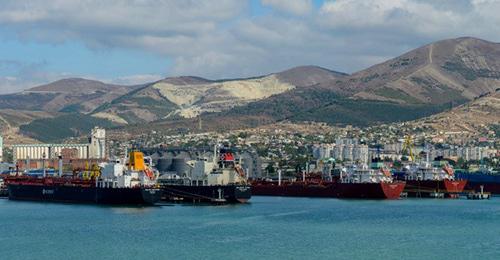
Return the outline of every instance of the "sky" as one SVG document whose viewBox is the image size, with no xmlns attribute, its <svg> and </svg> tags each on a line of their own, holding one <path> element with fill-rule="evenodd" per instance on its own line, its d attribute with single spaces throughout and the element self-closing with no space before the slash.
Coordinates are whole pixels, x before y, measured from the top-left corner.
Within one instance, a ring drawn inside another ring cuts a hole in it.
<svg viewBox="0 0 500 260">
<path fill-rule="evenodd" d="M 150 82 L 169 76 L 192 75 L 212 79 L 248 77 L 269 74 L 302 65 L 315 65 L 342 72 L 351 73 L 381 62 L 428 43 L 444 39 L 466 36 L 476 37 L 495 42 L 500 42 L 500 0 L 269 0 L 50 0 L 1 0 L 0 5 L 0 93 L 11 93 L 67 77 L 82 77 L 117 84 L 136 84 Z"/>
</svg>

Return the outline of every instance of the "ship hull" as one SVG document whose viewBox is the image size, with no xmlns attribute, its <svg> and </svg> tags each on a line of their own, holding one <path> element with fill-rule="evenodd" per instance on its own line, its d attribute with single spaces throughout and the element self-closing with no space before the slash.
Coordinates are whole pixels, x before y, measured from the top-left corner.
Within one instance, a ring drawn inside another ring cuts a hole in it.
<svg viewBox="0 0 500 260">
<path fill-rule="evenodd" d="M 328 183 L 311 185 L 299 183 L 281 185 L 269 184 L 257 184 L 252 187 L 253 193 L 255 195 L 268 196 L 280 196 L 303 197 L 319 197 L 363 199 L 395 199 L 399 198 L 405 186 L 405 182 L 396 182 L 394 183 Z"/>
<path fill-rule="evenodd" d="M 169 201 L 178 201 L 180 200 L 188 202 L 197 202 L 220 203 L 246 203 L 252 197 L 252 188 L 248 185 L 225 185 L 203 186 L 172 185 L 171 185 L 163 185 L 161 186 L 163 193 L 162 200 Z"/>
<path fill-rule="evenodd" d="M 469 181 L 466 186 L 466 189 L 472 191 L 478 192 L 481 191 L 481 187 L 483 188 L 483 192 L 487 192 L 495 195 L 496 196 L 500 195 L 500 183 L 485 182 L 481 182 Z"/>
<path fill-rule="evenodd" d="M 467 180 L 468 181 L 465 189 L 469 191 L 474 191 L 478 192 L 481 191 L 481 185 L 484 192 L 488 192 L 495 195 L 500 195 L 500 175 L 495 174 L 479 173 L 456 173 L 459 177 Z"/>
<path fill-rule="evenodd" d="M 158 189 L 150 188 L 104 188 L 88 187 L 66 186 L 32 185 L 26 185 L 8 184 L 9 200 L 45 201 L 52 202 L 98 204 L 112 204 L 135 205 L 152 205 L 158 202 L 161 197 L 161 191 Z"/>
<path fill-rule="evenodd" d="M 406 182 L 407 184 L 404 192 L 406 192 L 408 196 L 413 197 L 435 197 L 437 193 L 447 197 L 455 197 L 459 194 L 463 192 L 467 182 L 466 180 L 445 180 L 441 181 L 427 180 L 407 180 Z"/>
<path fill-rule="evenodd" d="M 369 199 L 398 199 L 403 191 L 405 186 L 405 182 L 396 182 L 392 183 L 339 183 L 337 186 L 337 198 L 346 198 Z"/>
</svg>

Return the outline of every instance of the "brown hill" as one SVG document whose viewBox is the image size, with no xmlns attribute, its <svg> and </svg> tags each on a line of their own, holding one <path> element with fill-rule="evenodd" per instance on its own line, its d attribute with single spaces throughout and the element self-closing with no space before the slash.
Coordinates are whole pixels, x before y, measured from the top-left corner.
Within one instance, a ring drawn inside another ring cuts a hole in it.
<svg viewBox="0 0 500 260">
<path fill-rule="evenodd" d="M 17 109 L 52 112 L 72 112 L 89 113 L 101 105 L 111 101 L 133 90 L 137 86 L 123 86 L 108 84 L 93 80 L 89 80 L 77 78 L 70 78 L 61 80 L 29 89 L 23 92 L 5 95 L 0 95 L 0 109 Z"/>
<path fill-rule="evenodd" d="M 444 112 L 411 122 L 413 124 L 422 127 L 428 126 L 437 131 L 445 133 L 450 132 L 459 133 L 469 135 L 484 135 L 492 131 L 492 126 L 496 125 L 500 128 L 500 91 L 482 96 L 470 102 L 454 108 L 452 110 Z"/>
<path fill-rule="evenodd" d="M 374 124 L 414 120 L 436 114 L 493 92 L 500 87 L 500 44 L 473 38 L 458 38 L 432 43 L 361 71 L 348 75 L 313 66 L 304 66 L 265 76 L 243 79 L 209 80 L 196 77 L 174 77 L 136 87 L 113 86 L 84 82 L 80 79 L 72 79 L 44 86 L 20 93 L 0 96 L 0 108 L 88 113 L 94 117 L 107 119 L 122 124 L 130 124 L 129 128 L 139 132 L 145 129 L 164 128 L 193 130 L 197 128 L 198 116 L 202 114 L 204 130 L 231 129 L 271 123 L 284 120 L 297 121 L 319 121 L 334 124 L 350 124 L 362 126 Z M 155 122 L 145 126 L 144 122 Z"/>
<path fill-rule="evenodd" d="M 282 120 L 305 121 L 318 121 L 336 124 L 352 124 L 361 126 L 382 123 L 407 121 L 432 115 L 472 100 L 478 97 L 495 91 L 500 85 L 500 44 L 473 38 L 459 38 L 436 42 L 411 51 L 395 58 L 350 75 L 338 75 L 323 81 L 307 81 L 311 84 L 306 88 L 297 88 L 240 106 L 221 113 L 209 113 L 202 116 L 205 122 L 217 122 L 214 126 L 210 127 L 210 123 L 205 123 L 206 128 L 222 127 L 224 122 L 231 122 L 227 125 L 233 128 L 254 126 Z M 305 77 L 307 69 L 302 69 L 300 74 L 295 74 L 293 69 L 283 76 L 276 76 L 281 80 L 294 79 L 296 85 L 308 85 L 300 83 Z M 196 129 L 196 120 L 176 120 L 174 124 Z"/>
<path fill-rule="evenodd" d="M 272 96 L 288 92 L 296 88 L 302 88 L 346 76 L 344 74 L 313 66 L 304 66 L 291 69 L 283 72 L 255 78 L 218 80 L 214 81 L 196 77 L 173 77 L 149 84 L 145 87 L 114 100 L 109 104 L 101 107 L 95 111 L 95 116 L 110 119 L 116 122 L 129 123 L 147 122 L 178 117 L 185 118 L 191 118 L 203 113 L 216 113 L 230 110 L 235 107 L 243 106 L 253 102 L 266 99 Z"/>
<path fill-rule="evenodd" d="M 340 81 L 330 81 L 321 85 L 333 86 L 337 88 L 351 92 L 356 98 L 389 101 L 408 104 L 417 103 L 443 104 L 448 102 L 461 103 L 487 93 L 492 92 L 500 86 L 500 44 L 473 38 L 466 37 L 435 42 L 411 51 L 400 56 L 356 73 Z"/>
<path fill-rule="evenodd" d="M 321 67 L 315 66 L 299 66 L 276 74 L 277 77 L 282 81 L 293 85 L 297 87 L 307 87 L 338 80 L 339 79 L 344 78 L 349 75 L 347 74 L 330 70 Z"/>
</svg>

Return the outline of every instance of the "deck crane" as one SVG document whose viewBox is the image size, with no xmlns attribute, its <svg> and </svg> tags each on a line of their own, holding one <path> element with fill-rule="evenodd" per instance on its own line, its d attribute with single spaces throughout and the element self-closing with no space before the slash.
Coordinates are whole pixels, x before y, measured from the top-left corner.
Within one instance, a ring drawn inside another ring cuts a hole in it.
<svg viewBox="0 0 500 260">
<path fill-rule="evenodd" d="M 402 152 L 403 154 L 407 154 L 410 158 L 412 162 L 415 162 L 415 159 L 413 151 L 413 143 L 414 143 L 413 139 L 410 135 L 406 135 L 404 140 Z"/>
</svg>

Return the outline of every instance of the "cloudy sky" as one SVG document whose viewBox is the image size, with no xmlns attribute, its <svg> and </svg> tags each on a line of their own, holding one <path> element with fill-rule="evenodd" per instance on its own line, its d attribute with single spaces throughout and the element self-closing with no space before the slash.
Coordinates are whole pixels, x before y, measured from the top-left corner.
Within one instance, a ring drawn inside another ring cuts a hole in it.
<svg viewBox="0 0 500 260">
<path fill-rule="evenodd" d="M 266 0 L 71 0 L 25 0 L 1 0 L 0 5 L 0 93 L 13 92 L 66 77 L 83 77 L 124 84 L 149 82 L 166 76 L 193 75 L 214 79 L 255 76 L 279 71 L 299 65 L 316 65 L 343 72 L 351 73 L 436 40 L 465 36 L 477 37 L 496 42 L 500 41 L 500 0 Z"/>
</svg>

